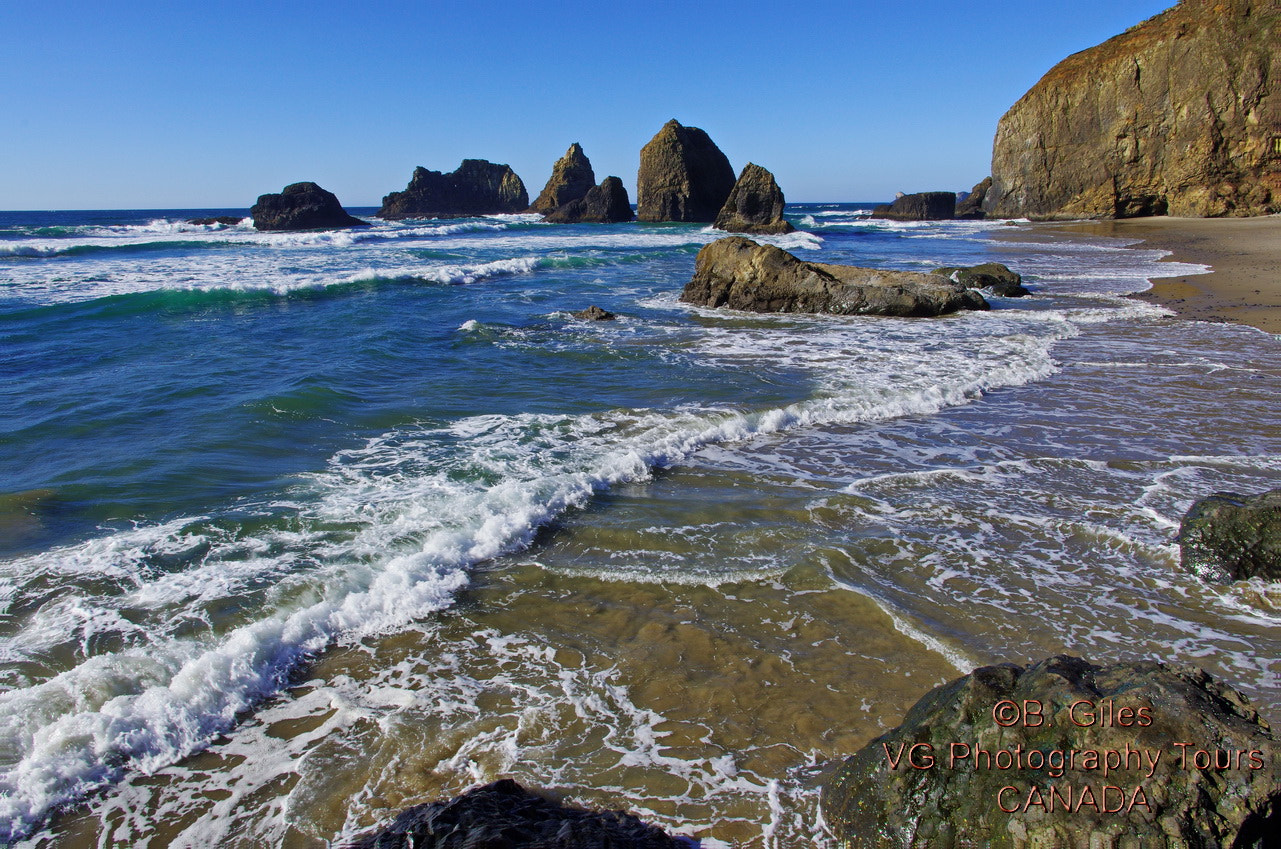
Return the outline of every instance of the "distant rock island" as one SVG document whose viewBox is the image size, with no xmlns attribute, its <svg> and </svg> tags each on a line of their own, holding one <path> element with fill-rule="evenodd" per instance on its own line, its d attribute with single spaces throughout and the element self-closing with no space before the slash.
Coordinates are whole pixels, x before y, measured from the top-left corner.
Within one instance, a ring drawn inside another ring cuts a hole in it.
<svg viewBox="0 0 1281 849">
<path fill-rule="evenodd" d="M 714 223 L 715 228 L 729 232 L 757 234 L 784 234 L 796 229 L 782 217 L 786 200 L 772 173 L 760 166 L 749 162 L 740 174 Z"/>
<path fill-rule="evenodd" d="M 637 182 L 638 200 L 637 218 L 643 222 L 713 222 L 726 202 L 735 183 L 734 173 L 727 158 L 704 131 L 695 127 L 685 127 L 673 118 L 642 148 Z"/>
<path fill-rule="evenodd" d="M 596 178 L 590 162 L 579 143 L 575 142 L 554 165 L 552 174 L 542 191 L 530 207 L 530 211 L 546 215 L 559 207 L 583 198 L 596 185 Z"/>
<path fill-rule="evenodd" d="M 999 123 L 994 142 L 991 189 L 983 205 L 989 215 L 1043 219 L 1108 218 L 1160 215 L 1201 217 L 1263 215 L 1281 211 L 1281 96 L 1276 59 L 1281 43 L 1281 8 L 1272 0 L 1183 0 L 1178 5 L 1097 46 L 1072 55 L 1055 66 L 1005 114 Z"/>
<path fill-rule="evenodd" d="M 871 217 L 892 220 L 949 220 L 954 218 L 957 201 L 955 193 L 943 191 L 902 194 L 890 204 L 885 204 L 874 207 Z"/>
<path fill-rule="evenodd" d="M 609 176 L 597 186 L 593 186 L 583 197 L 560 206 L 548 213 L 545 217 L 547 221 L 557 223 L 615 223 L 631 221 L 635 218 L 626 190 L 619 177 Z"/>
<path fill-rule="evenodd" d="M 523 212 L 530 207 L 527 191 L 522 181 L 509 166 L 476 159 L 465 159 L 455 171 L 448 173 L 432 171 L 420 166 L 416 168 L 406 190 L 385 195 L 377 217 L 390 220 L 409 218 L 447 218 Z"/>
<path fill-rule="evenodd" d="M 263 231 L 278 231 L 344 228 L 370 226 L 366 222 L 352 216 L 345 211 L 334 194 L 322 188 L 313 182 L 300 182 L 286 186 L 280 194 L 261 194 L 250 211 L 255 227 Z"/>
</svg>

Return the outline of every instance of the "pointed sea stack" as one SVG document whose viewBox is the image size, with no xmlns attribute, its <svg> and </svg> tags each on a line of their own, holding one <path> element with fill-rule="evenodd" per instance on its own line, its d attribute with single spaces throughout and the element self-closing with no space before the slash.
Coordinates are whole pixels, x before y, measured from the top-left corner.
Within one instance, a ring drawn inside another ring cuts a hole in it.
<svg viewBox="0 0 1281 849">
<path fill-rule="evenodd" d="M 366 222 L 349 215 L 343 208 L 334 194 L 325 190 L 313 182 L 301 182 L 287 185 L 280 194 L 261 194 L 250 211 L 256 229 L 263 231 L 279 231 L 325 229 L 336 229 L 369 226 Z"/>
<path fill-rule="evenodd" d="M 673 118 L 641 149 L 638 179 L 638 205 L 637 218 L 641 221 L 713 222 L 728 198 L 735 182 L 730 162 L 702 129 L 683 126 Z"/>
<path fill-rule="evenodd" d="M 990 216 L 1042 219 L 1115 218 L 1155 215 L 1197 217 L 1262 215 L 1281 212 L 1281 52 L 1281 7 L 1273 0 L 1187 0 L 1096 46 L 1069 56 L 1045 74 L 1001 119 L 996 130 L 992 160 L 993 186 L 983 205 Z"/>
<path fill-rule="evenodd" d="M 570 202 L 557 208 L 545 216 L 546 220 L 555 223 L 616 223 L 630 221 L 635 217 L 625 188 L 617 176 L 609 176 L 598 186 L 592 187 L 585 197 Z"/>
<path fill-rule="evenodd" d="M 795 228 L 782 217 L 785 202 L 783 194 L 771 172 L 753 163 L 747 163 L 713 224 L 716 229 L 737 233 L 760 234 L 782 234 L 792 232 Z"/>
<path fill-rule="evenodd" d="M 541 193 L 531 206 L 530 211 L 546 215 L 559 207 L 583 198 L 595 185 L 595 175 L 589 160 L 576 141 L 554 165 L 552 174 Z"/>
<path fill-rule="evenodd" d="M 408 218 L 451 218 L 522 212 L 529 208 L 528 194 L 522 181 L 508 165 L 491 163 L 485 160 L 465 159 L 454 172 L 444 174 L 417 167 L 405 191 L 391 193 L 385 196 L 377 217 L 390 220 Z"/>
</svg>

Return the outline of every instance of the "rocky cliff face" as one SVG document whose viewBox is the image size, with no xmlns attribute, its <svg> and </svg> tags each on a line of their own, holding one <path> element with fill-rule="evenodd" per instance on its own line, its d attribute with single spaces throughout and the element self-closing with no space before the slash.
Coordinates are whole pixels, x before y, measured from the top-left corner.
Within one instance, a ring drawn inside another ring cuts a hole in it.
<svg viewBox="0 0 1281 849">
<path fill-rule="evenodd" d="M 760 166 L 748 162 L 735 183 L 726 202 L 718 214 L 714 224 L 714 228 L 730 232 L 760 234 L 782 234 L 792 232 L 795 228 L 782 217 L 785 204 L 784 196 L 771 172 Z"/>
<path fill-rule="evenodd" d="M 277 231 L 342 228 L 368 226 L 366 222 L 349 215 L 343 208 L 335 195 L 312 182 L 301 182 L 287 185 L 282 192 L 260 195 L 250 212 L 256 229 L 264 231 Z"/>
<path fill-rule="evenodd" d="M 1183 0 L 1177 6 L 1097 46 L 1070 56 L 1051 69 L 999 122 L 993 150 L 993 185 L 983 204 L 990 215 L 1042 218 L 1259 215 L 1281 211 L 1281 100 L 1276 59 L 1281 38 L 1281 7 L 1271 0 Z"/>
<path fill-rule="evenodd" d="M 595 185 L 595 175 L 589 160 L 576 141 L 554 165 L 552 174 L 544 188 L 532 205 L 531 210 L 545 215 L 560 207 L 584 197 Z"/>
<path fill-rule="evenodd" d="M 728 197 L 735 182 L 734 174 L 728 160 L 705 132 L 699 128 L 683 126 L 673 118 L 641 150 L 638 178 L 638 203 L 637 218 L 641 221 L 713 222 Z"/>
<path fill-rule="evenodd" d="M 528 194 L 522 181 L 508 165 L 479 160 L 467 159 L 453 172 L 445 174 L 417 167 L 405 191 L 389 193 L 376 217 L 386 219 L 429 217 L 457 217 L 522 212 L 529 207 Z"/>
</svg>

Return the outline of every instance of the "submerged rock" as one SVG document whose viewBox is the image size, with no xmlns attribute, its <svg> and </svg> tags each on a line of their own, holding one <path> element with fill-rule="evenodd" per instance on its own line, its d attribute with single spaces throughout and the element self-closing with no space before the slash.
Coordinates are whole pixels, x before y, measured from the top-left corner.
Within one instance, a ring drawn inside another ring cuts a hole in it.
<svg viewBox="0 0 1281 849">
<path fill-rule="evenodd" d="M 1281 160 L 1277 146 L 1281 133 L 1281 86 L 1277 86 L 1281 15 L 1274 0 L 1185 0 L 1101 44 L 1069 56 L 1051 69 L 999 120 L 993 147 L 993 186 L 983 207 L 994 216 L 1039 218 L 1119 218 L 1148 215 L 1196 216 L 1259 215 L 1281 212 Z"/>
<path fill-rule="evenodd" d="M 185 223 L 196 225 L 206 226 L 217 225 L 233 226 L 239 224 L 243 219 L 243 217 L 237 216 L 217 216 L 213 217 L 208 217 L 187 219 Z"/>
<path fill-rule="evenodd" d="M 853 315 L 932 316 L 963 310 L 988 309 L 982 296 L 938 275 L 804 262 L 777 247 L 759 244 L 743 237 L 726 237 L 703 247 L 697 256 L 695 272 L 679 300 L 702 306 L 761 312 L 805 312 Z"/>
<path fill-rule="evenodd" d="M 546 215 L 556 209 L 574 201 L 584 198 L 595 185 L 595 174 L 589 161 L 579 144 L 575 142 L 569 148 L 565 154 L 555 163 L 551 177 L 531 207 L 531 211 Z"/>
<path fill-rule="evenodd" d="M 1272 581 L 1281 581 L 1281 488 L 1251 497 L 1228 492 L 1216 493 L 1195 503 L 1182 520 L 1179 537 L 1182 565 L 1206 581 L 1227 582 L 1257 577 Z"/>
<path fill-rule="evenodd" d="M 875 206 L 871 217 L 894 220 L 949 220 L 954 217 L 956 204 L 956 194 L 952 192 L 926 192 L 901 195 L 890 204 Z"/>
<path fill-rule="evenodd" d="M 1144 662 L 1097 666 L 1079 658 L 1060 656 L 1023 668 L 1010 664 L 980 668 L 927 694 L 909 712 L 901 726 L 874 740 L 846 761 L 822 788 L 822 817 L 847 849 L 882 847 L 1075 849 L 1079 847 L 1155 847 L 1175 849 L 1277 846 L 1281 836 L 1281 754 L 1269 728 L 1244 697 L 1199 669 Z"/>
<path fill-rule="evenodd" d="M 992 185 L 993 179 L 989 176 L 974 186 L 964 199 L 956 202 L 953 218 L 967 220 L 979 220 L 985 217 L 982 205 L 989 189 Z"/>
<path fill-rule="evenodd" d="M 533 794 L 509 778 L 476 788 L 450 800 L 420 805 L 403 811 L 389 827 L 351 843 L 351 849 L 562 849 L 689 849 L 690 843 L 673 837 L 627 813 L 616 811 L 597 812 L 566 807 Z"/>
<path fill-rule="evenodd" d="M 581 311 L 573 313 L 572 317 L 579 320 L 600 321 L 609 321 L 616 320 L 616 315 L 601 308 L 595 305 L 592 305 Z"/>
<path fill-rule="evenodd" d="M 323 189 L 313 182 L 300 182 L 286 186 L 280 194 L 261 194 L 250 211 L 256 229 L 264 231 L 278 231 L 344 228 L 370 226 L 366 222 L 352 216 L 345 211 L 334 194 Z"/>
<path fill-rule="evenodd" d="M 792 232 L 795 228 L 783 218 L 785 202 L 783 194 L 771 172 L 753 163 L 748 163 L 733 186 L 729 196 L 716 218 L 714 228 L 728 232 L 762 234 L 780 234 Z"/>
<path fill-rule="evenodd" d="M 528 194 L 522 181 L 508 165 L 491 163 L 485 160 L 465 159 L 454 172 L 444 173 L 417 167 L 406 190 L 385 195 L 377 217 L 385 219 L 466 217 L 494 214 L 522 212 L 529 208 Z"/>
<path fill-rule="evenodd" d="M 944 267 L 936 269 L 931 273 L 942 275 L 962 285 L 968 289 L 989 289 L 995 294 L 1001 297 L 1021 297 L 1029 294 L 1029 290 L 1023 286 L 1021 276 L 1001 263 L 991 262 L 968 267 Z"/>
<path fill-rule="evenodd" d="M 630 221 L 635 217 L 625 187 L 617 176 L 609 176 L 598 186 L 592 187 L 583 198 L 572 201 L 555 209 L 546 215 L 546 221 L 557 223 L 616 223 Z"/>
<path fill-rule="evenodd" d="M 697 127 L 685 127 L 673 118 L 641 149 L 637 186 L 638 190 L 637 218 L 641 221 L 713 222 L 723 207 L 735 183 L 734 174 L 728 160 L 705 132 Z"/>
</svg>

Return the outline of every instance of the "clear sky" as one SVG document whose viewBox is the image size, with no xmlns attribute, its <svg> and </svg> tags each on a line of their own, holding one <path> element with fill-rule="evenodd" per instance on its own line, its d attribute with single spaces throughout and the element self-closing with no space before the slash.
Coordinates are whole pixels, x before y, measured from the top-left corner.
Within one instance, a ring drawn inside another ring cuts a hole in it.
<svg viewBox="0 0 1281 849">
<path fill-rule="evenodd" d="M 0 0 L 0 209 L 244 207 L 291 182 L 313 179 L 351 206 L 377 205 L 385 193 L 404 188 L 415 165 L 449 172 L 465 157 L 510 163 L 535 196 L 570 142 L 581 142 L 599 177 L 620 175 L 633 199 L 639 150 L 669 117 L 706 130 L 738 170 L 751 160 L 773 171 L 790 201 L 881 200 L 901 191 L 964 190 L 988 174 L 997 119 L 1057 60 L 1104 40 L 1173 4 L 1173 0 L 891 0 L 564 2 L 385 0 L 82 2 Z"/>
</svg>

